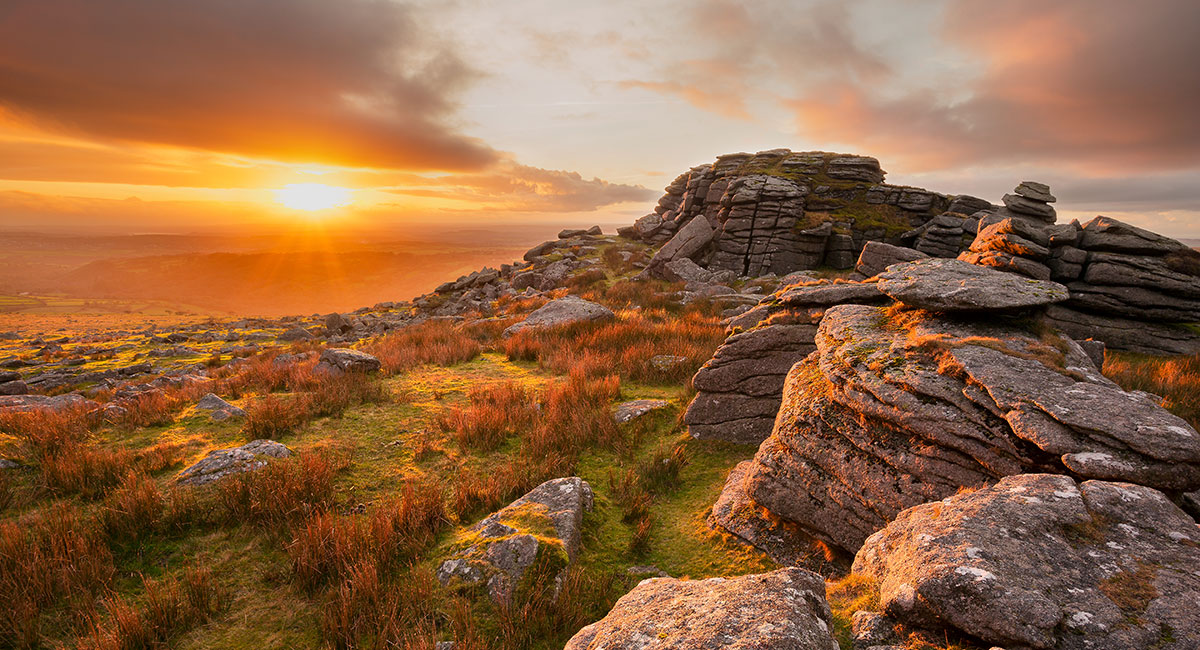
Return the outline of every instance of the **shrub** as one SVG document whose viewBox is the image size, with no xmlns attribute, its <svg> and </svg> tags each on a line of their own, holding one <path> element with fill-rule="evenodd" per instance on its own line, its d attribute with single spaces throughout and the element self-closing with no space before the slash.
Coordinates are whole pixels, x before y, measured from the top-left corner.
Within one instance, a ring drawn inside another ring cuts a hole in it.
<svg viewBox="0 0 1200 650">
<path fill-rule="evenodd" d="M 329 512 L 319 512 L 308 518 L 298 529 L 287 549 L 297 581 L 310 592 L 325 584 L 336 583 L 350 575 L 352 569 L 365 563 L 380 569 L 392 568 L 399 561 L 413 559 L 448 522 L 443 492 L 433 483 L 410 482 L 405 484 L 400 496 L 377 507 L 368 517 L 339 515 Z"/>
<path fill-rule="evenodd" d="M 90 445 L 78 444 L 61 449 L 57 453 L 42 457 L 39 467 L 42 481 L 46 487 L 57 493 L 78 494 L 86 499 L 94 499 L 102 496 L 118 484 L 125 475 L 134 467 L 135 454 L 127 450 L 111 450 Z"/>
<path fill-rule="evenodd" d="M 385 385 L 373 377 L 363 373 L 347 373 L 340 375 L 322 377 L 313 388 L 308 399 L 302 401 L 306 409 L 305 416 L 309 419 L 316 417 L 339 416 L 352 406 L 370 403 L 382 403 L 390 400 L 391 394 Z"/>
<path fill-rule="evenodd" d="M 367 346 L 364 350 L 380 359 L 384 372 L 395 374 L 425 364 L 447 366 L 471 360 L 477 357 L 481 351 L 479 343 L 460 328 L 447 321 L 428 321 L 408 327 L 379 339 Z"/>
<path fill-rule="evenodd" d="M 8 412 L 0 413 L 0 432 L 10 434 L 18 440 L 23 454 L 29 461 L 36 462 L 48 456 L 52 456 L 62 449 L 80 444 L 88 438 L 91 418 L 85 411 L 78 409 L 65 410 L 60 412 L 42 409 L 23 412 Z"/>
</svg>

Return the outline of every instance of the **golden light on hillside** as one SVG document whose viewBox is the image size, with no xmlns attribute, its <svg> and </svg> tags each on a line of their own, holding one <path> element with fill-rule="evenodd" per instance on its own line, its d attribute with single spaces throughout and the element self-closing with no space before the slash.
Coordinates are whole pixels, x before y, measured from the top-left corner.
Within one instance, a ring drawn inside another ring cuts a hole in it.
<svg viewBox="0 0 1200 650">
<path fill-rule="evenodd" d="M 293 183 L 275 191 L 276 201 L 285 206 L 296 210 L 313 211 L 319 211 L 347 205 L 351 202 L 352 192 L 349 188 L 339 187 L 316 183 Z"/>
</svg>

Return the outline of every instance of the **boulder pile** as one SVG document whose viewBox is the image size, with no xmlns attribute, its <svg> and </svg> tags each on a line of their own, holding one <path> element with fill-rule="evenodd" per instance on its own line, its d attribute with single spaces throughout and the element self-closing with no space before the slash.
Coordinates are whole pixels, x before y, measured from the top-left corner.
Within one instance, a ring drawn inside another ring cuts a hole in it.
<svg viewBox="0 0 1200 650">
<path fill-rule="evenodd" d="M 1200 321 L 1200 254 L 1178 241 L 1107 217 L 1097 217 L 1087 223 L 1054 224 L 1055 211 L 1049 204 L 1055 200 L 1045 185 L 1025 181 L 1004 198 L 1005 208 L 979 213 L 979 234 L 959 259 L 980 265 L 1003 269 L 1036 279 L 1053 280 L 1067 286 L 1071 299 L 1047 311 L 1047 322 L 1073 337 L 1102 339 L 1109 347 L 1151 354 L 1188 354 L 1200 352 L 1200 336 L 1181 325 Z"/>
<path fill-rule="evenodd" d="M 879 277 L 885 288 L 908 277 L 923 277 L 924 288 L 933 283 L 940 313 L 898 303 L 892 307 L 844 304 L 826 310 L 815 335 L 815 352 L 789 370 L 773 432 L 762 444 L 741 481 L 726 486 L 734 503 L 754 503 L 778 521 L 790 523 L 811 537 L 850 552 L 903 509 L 1016 474 L 1046 472 L 1090 479 L 1126 481 L 1178 494 L 1200 487 L 1200 434 L 1145 394 L 1126 392 L 1102 376 L 1083 348 L 1072 339 L 1034 331 L 1028 310 L 1063 299 L 1063 290 L 1052 283 L 1026 280 L 1013 284 L 1014 275 L 932 258 L 896 266 Z M 724 526 L 735 534 L 754 529 L 743 522 Z M 929 293 L 923 288 L 913 302 L 927 306 Z M 906 289 L 892 292 L 901 302 L 913 294 Z M 1010 293 L 1010 288 L 1028 284 L 1034 291 Z M 949 272 L 966 267 L 966 276 Z"/>
<path fill-rule="evenodd" d="M 867 241 L 907 242 L 930 255 L 953 256 L 964 249 L 974 235 L 976 220 L 960 211 L 974 212 L 994 206 L 974 197 L 952 197 L 917 188 L 884 184 L 884 173 L 876 159 L 863 156 L 775 149 L 754 154 L 742 153 L 721 156 L 712 164 L 697 166 L 672 181 L 654 211 L 617 233 L 624 237 L 661 245 L 647 271 L 664 278 L 667 263 L 686 258 L 711 271 L 731 271 L 742 276 L 782 275 L 823 265 L 839 269 L 851 269 Z"/>
</svg>

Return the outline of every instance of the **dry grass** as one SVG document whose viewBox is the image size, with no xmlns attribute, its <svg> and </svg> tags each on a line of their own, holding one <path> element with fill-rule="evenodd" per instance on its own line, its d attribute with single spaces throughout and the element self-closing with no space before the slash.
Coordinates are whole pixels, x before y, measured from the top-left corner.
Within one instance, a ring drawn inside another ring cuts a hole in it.
<svg viewBox="0 0 1200 650">
<path fill-rule="evenodd" d="M 440 487 L 431 483 L 409 481 L 398 496 L 378 506 L 367 517 L 338 515 L 332 512 L 317 512 L 296 528 L 295 537 L 287 548 L 296 580 L 310 592 L 326 584 L 335 584 L 349 577 L 352 570 L 366 563 L 379 570 L 390 570 L 399 562 L 412 560 L 449 521 L 444 496 Z"/>
<path fill-rule="evenodd" d="M 103 619 L 97 618 L 89 637 L 79 644 L 80 650 L 137 650 L 162 647 L 179 634 L 207 620 L 222 608 L 222 594 L 208 569 L 192 568 L 185 571 L 181 580 L 171 579 L 153 581 L 143 578 L 143 596 L 140 603 L 114 596 L 104 599 L 106 615 Z"/>
<path fill-rule="evenodd" d="M 384 371 L 393 374 L 426 364 L 445 366 L 472 360 L 480 354 L 481 348 L 478 342 L 462 329 L 447 321 L 427 321 L 381 338 L 366 347 L 364 351 L 374 355 L 380 360 Z"/>
<path fill-rule="evenodd" d="M 1161 396 L 1165 408 L 1188 421 L 1194 427 L 1200 427 L 1200 355 L 1181 356 L 1172 358 L 1152 357 L 1111 351 L 1105 354 L 1103 373 L 1126 390 L 1141 390 Z"/>
<path fill-rule="evenodd" d="M 60 604 L 69 603 L 72 610 L 88 612 L 97 594 L 107 587 L 115 572 L 112 556 L 97 525 L 75 507 L 59 504 L 19 520 L 0 523 L 0 601 L 5 604 L 0 610 L 0 647 L 38 647 L 46 613 Z"/>
<path fill-rule="evenodd" d="M 438 416 L 437 425 L 444 431 L 452 432 L 455 439 L 460 446 L 481 451 L 492 451 L 501 446 L 507 438 L 532 426 L 536 412 L 533 392 L 515 382 L 507 382 L 499 384 L 476 386 L 469 391 L 468 404 L 462 407 L 453 407 Z"/>
<path fill-rule="evenodd" d="M 655 383 L 681 383 L 690 378 L 724 340 L 724 332 L 716 318 L 695 314 L 685 318 L 670 316 L 666 313 L 622 312 L 620 320 L 599 324 L 584 324 L 539 331 L 522 331 L 504 341 L 504 350 L 509 359 L 537 361 L 540 366 L 561 374 L 574 370 L 593 375 L 617 373 L 625 380 Z M 659 367 L 650 360 L 660 355 L 682 357 L 683 361 L 673 365 Z"/>
<path fill-rule="evenodd" d="M 282 535 L 285 524 L 301 521 L 316 513 L 330 510 L 334 501 L 333 481 L 335 473 L 345 466 L 343 460 L 335 458 L 326 452 L 312 452 L 305 455 L 271 462 L 258 471 L 240 473 L 223 479 L 217 486 L 218 498 L 230 523 L 254 522 Z"/>
<path fill-rule="evenodd" d="M 307 391 L 290 396 L 266 395 L 255 400 L 245 409 L 247 414 L 243 426 L 243 433 L 247 440 L 264 439 L 279 440 L 312 419 L 320 417 L 340 416 L 350 407 L 370 403 L 383 403 L 392 400 L 392 394 L 384 384 L 371 376 L 360 373 L 347 373 L 339 376 L 319 376 L 311 380 Z"/>
</svg>

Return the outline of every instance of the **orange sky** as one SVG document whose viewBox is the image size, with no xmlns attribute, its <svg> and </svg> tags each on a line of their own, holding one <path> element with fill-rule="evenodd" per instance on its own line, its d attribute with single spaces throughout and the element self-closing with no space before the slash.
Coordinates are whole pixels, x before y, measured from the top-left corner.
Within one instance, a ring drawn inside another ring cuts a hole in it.
<svg viewBox="0 0 1200 650">
<path fill-rule="evenodd" d="M 675 174 L 724 152 L 779 147 L 852 151 L 880 157 L 892 181 L 993 199 L 1025 178 L 1050 182 L 1066 217 L 1110 214 L 1178 236 L 1200 236 L 1200 77 L 1192 69 L 1200 54 L 1200 5 L 1191 1 L 1015 0 L 736 2 L 713 0 L 565 4 L 542 1 L 214 0 L 150 3 L 140 0 L 8 0 L 0 5 L 0 228 L 152 231 L 284 227 L 316 218 L 355 227 L 396 228 L 408 223 L 627 222 L 644 213 Z M 281 205 L 278 190 L 294 183 L 349 188 L 347 205 L 310 213 Z"/>
</svg>

